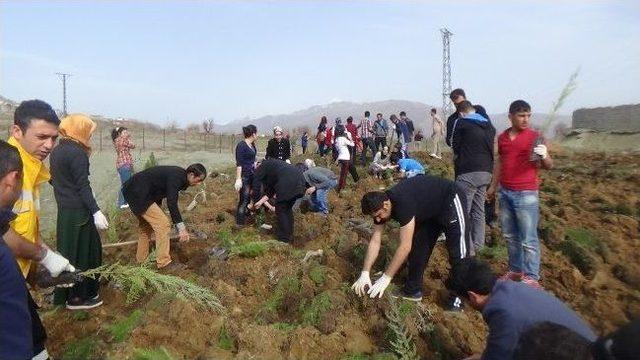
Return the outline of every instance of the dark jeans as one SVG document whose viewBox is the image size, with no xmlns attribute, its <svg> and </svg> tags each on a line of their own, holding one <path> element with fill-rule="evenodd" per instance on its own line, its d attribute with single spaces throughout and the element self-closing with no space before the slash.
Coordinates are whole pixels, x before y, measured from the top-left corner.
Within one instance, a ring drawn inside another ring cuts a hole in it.
<svg viewBox="0 0 640 360">
<path fill-rule="evenodd" d="M 372 156 L 375 156 L 376 151 L 376 147 L 375 142 L 373 138 L 369 137 L 370 138 L 363 138 L 362 141 L 362 150 L 360 158 L 362 166 L 366 166 L 366 155 L 367 149 L 370 149 L 372 153 Z"/>
<path fill-rule="evenodd" d="M 470 244 L 466 224 L 467 217 L 464 209 L 466 202 L 463 194 L 454 194 L 449 202 L 449 206 L 439 218 L 432 219 L 420 224 L 416 224 L 416 229 L 413 238 L 412 247 L 407 260 L 408 272 L 404 290 L 408 294 L 413 294 L 422 291 L 423 279 L 424 270 L 429 260 L 430 256 L 439 236 L 444 232 L 446 239 L 445 243 L 447 248 L 450 263 L 452 267 L 456 265 L 463 258 L 467 257 Z"/>
<path fill-rule="evenodd" d="M 383 147 L 387 145 L 386 138 L 387 137 L 376 137 L 375 140 L 375 151 L 381 151 Z"/>
<path fill-rule="evenodd" d="M 340 173 L 339 180 L 337 190 L 339 192 L 344 188 L 346 184 L 346 180 L 347 172 L 351 174 L 354 182 L 359 181 L 359 176 L 353 162 L 349 160 L 339 160 L 341 171 L 340 169 Z"/>
<path fill-rule="evenodd" d="M 123 184 L 132 177 L 133 173 L 133 168 L 130 166 L 123 166 L 117 169 L 121 182 L 121 184 Z M 126 204 L 126 202 L 124 198 L 121 189 L 119 192 L 117 205 L 119 207 L 125 204 Z"/>
<path fill-rule="evenodd" d="M 319 144 L 318 142 L 318 153 L 320 156 L 324 156 L 325 150 L 325 146 L 324 142 L 320 142 Z"/>
<path fill-rule="evenodd" d="M 292 208 L 298 198 L 302 197 L 302 194 L 292 199 L 284 201 L 278 201 L 275 205 L 275 209 L 277 220 L 277 224 L 276 235 L 279 240 L 288 243 L 293 243 L 294 217 Z"/>
<path fill-rule="evenodd" d="M 239 193 L 239 200 L 237 205 L 236 214 L 236 225 L 244 225 L 246 221 L 246 216 L 248 211 L 247 206 L 250 201 L 250 187 L 253 181 L 253 175 L 246 176 L 242 176 L 242 187 Z"/>
<path fill-rule="evenodd" d="M 45 348 L 45 344 L 47 337 L 47 335 L 38 313 L 37 311 L 39 307 L 32 298 L 30 293 L 28 293 L 28 305 L 31 316 L 32 324 L 32 334 L 33 340 L 34 356 L 42 352 Z"/>
<path fill-rule="evenodd" d="M 308 145 L 304 144 L 302 146 L 302 154 L 306 154 L 307 146 Z"/>
</svg>

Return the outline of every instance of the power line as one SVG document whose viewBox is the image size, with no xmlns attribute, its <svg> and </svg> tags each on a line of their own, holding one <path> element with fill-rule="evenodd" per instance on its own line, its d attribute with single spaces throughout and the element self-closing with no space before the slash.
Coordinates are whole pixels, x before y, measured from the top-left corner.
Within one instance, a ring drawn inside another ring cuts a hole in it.
<svg viewBox="0 0 640 360">
<path fill-rule="evenodd" d="M 57 73 L 55 74 L 59 75 L 62 81 L 63 87 L 63 116 L 67 116 L 67 93 L 66 91 L 67 77 L 71 76 L 71 74 L 63 73 Z"/>
<path fill-rule="evenodd" d="M 443 56 L 442 63 L 443 67 L 442 80 L 442 116 L 446 119 L 452 111 L 452 105 L 450 100 L 449 95 L 451 91 L 451 73 L 450 50 L 450 38 L 453 34 L 446 28 L 441 28 L 440 31 L 442 35 L 443 47 Z"/>
</svg>

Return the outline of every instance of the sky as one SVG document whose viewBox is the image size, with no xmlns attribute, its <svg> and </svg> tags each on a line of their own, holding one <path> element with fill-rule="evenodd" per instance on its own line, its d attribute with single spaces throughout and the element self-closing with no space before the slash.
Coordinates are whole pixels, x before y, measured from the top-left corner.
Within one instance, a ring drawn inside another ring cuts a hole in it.
<svg viewBox="0 0 640 360">
<path fill-rule="evenodd" d="M 368 102 L 391 99 L 418 101 L 434 106 L 442 103 L 442 39 L 439 29 L 445 27 L 454 33 L 451 44 L 452 87 L 464 87 L 470 101 L 484 105 L 490 113 L 506 112 L 510 101 L 521 98 L 527 100 L 536 112 L 548 112 L 572 72 L 579 68 L 578 87 L 559 112 L 567 114 L 580 107 L 609 106 L 640 102 L 640 1 L 214 1 L 46 1 L 0 0 L 0 95 L 16 101 L 40 98 L 62 109 L 62 86 L 56 72 L 71 73 L 67 87 L 69 111 L 139 119 L 160 124 L 175 121 L 180 124 L 197 123 L 208 117 L 221 124 L 241 118 L 288 113 L 308 107 L 338 101 Z"/>
</svg>

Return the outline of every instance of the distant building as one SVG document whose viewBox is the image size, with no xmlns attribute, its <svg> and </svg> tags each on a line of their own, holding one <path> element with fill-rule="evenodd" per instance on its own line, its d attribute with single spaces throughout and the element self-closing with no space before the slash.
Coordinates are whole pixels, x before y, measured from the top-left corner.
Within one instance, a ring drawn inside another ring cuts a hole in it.
<svg viewBox="0 0 640 360">
<path fill-rule="evenodd" d="M 640 103 L 633 105 L 624 105 L 612 107 L 604 107 L 585 109 L 579 109 L 573 112 L 572 119 L 572 127 L 575 129 L 590 129 L 598 131 L 621 132 L 640 133 Z"/>
</svg>

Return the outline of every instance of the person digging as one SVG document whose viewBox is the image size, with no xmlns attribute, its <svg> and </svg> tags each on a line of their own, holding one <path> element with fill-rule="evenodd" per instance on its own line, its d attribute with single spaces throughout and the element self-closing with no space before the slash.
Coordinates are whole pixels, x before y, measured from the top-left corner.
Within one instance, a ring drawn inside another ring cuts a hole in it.
<svg viewBox="0 0 640 360">
<path fill-rule="evenodd" d="M 369 215 L 373 218 L 375 226 L 369 243 L 360 277 L 351 287 L 360 297 L 366 293 L 372 298 L 381 298 L 393 277 L 399 270 L 405 261 L 408 261 L 408 274 L 400 298 L 417 302 L 422 300 L 423 273 L 439 236 L 444 232 L 446 239 L 446 245 L 452 267 L 466 256 L 469 247 L 463 196 L 452 181 L 427 175 L 423 175 L 404 180 L 385 192 L 376 191 L 366 193 L 361 201 L 363 215 Z M 369 275 L 380 249 L 385 223 L 392 219 L 400 222 L 399 245 L 389 265 L 381 277 L 373 285 Z M 449 309 L 455 311 L 460 310 L 460 299 L 452 297 Z"/>
<path fill-rule="evenodd" d="M 149 254 L 149 247 L 150 237 L 155 234 L 157 254 L 156 258 L 157 268 L 167 268 L 172 262 L 170 255 L 170 237 L 171 223 L 160 206 L 165 197 L 172 221 L 178 231 L 180 243 L 189 241 L 190 236 L 183 221 L 178 206 L 178 200 L 179 192 L 204 181 L 207 175 L 205 167 L 200 163 L 191 165 L 185 169 L 177 166 L 155 166 L 133 175 L 122 187 L 123 195 L 134 215 L 139 219 L 139 236 L 137 248 L 136 259 L 139 263 L 145 262 Z"/>
</svg>

